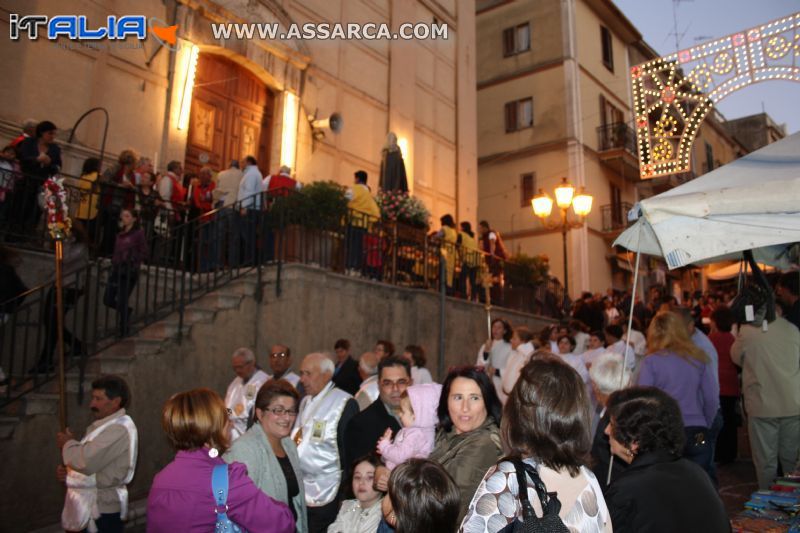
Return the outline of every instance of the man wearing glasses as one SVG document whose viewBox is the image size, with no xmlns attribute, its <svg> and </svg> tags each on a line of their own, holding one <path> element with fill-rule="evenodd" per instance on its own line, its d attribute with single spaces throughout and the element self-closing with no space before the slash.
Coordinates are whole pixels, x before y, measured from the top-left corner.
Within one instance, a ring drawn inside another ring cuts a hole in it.
<svg viewBox="0 0 800 533">
<path fill-rule="evenodd" d="M 346 460 L 344 464 L 345 471 L 349 473 L 352 462 L 375 450 L 378 441 L 389 427 L 395 435 L 401 428 L 396 412 L 399 408 L 401 396 L 413 382 L 410 372 L 410 365 L 407 359 L 393 355 L 385 358 L 378 364 L 378 377 L 379 397 L 359 414 L 355 415 L 348 425 L 345 435 L 345 442 Z"/>
<path fill-rule="evenodd" d="M 288 346 L 280 344 L 276 344 L 271 347 L 269 358 L 270 367 L 274 374 L 272 379 L 284 379 L 294 386 L 300 393 L 301 397 L 304 395 L 300 383 L 300 377 L 290 369 L 292 365 L 291 358 L 291 352 Z"/>
<path fill-rule="evenodd" d="M 229 411 L 229 417 L 231 421 L 231 442 L 244 434 L 248 426 L 248 421 L 251 417 L 257 393 L 260 388 L 271 377 L 256 365 L 255 356 L 251 349 L 243 347 L 236 350 L 232 356 L 232 367 L 236 375 L 228 387 L 225 398 L 225 404 Z"/>
</svg>

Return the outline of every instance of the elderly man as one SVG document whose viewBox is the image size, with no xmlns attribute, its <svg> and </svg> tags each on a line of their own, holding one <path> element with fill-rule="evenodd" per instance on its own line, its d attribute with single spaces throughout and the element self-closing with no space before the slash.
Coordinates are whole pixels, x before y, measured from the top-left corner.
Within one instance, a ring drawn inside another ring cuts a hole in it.
<svg viewBox="0 0 800 533">
<path fill-rule="evenodd" d="M 256 365 L 255 355 L 250 349 L 242 347 L 236 350 L 232 356 L 232 367 L 236 376 L 228 387 L 225 398 L 225 404 L 229 411 L 229 417 L 231 421 L 231 442 L 245 433 L 248 427 L 248 423 L 252 416 L 256 396 L 260 388 L 270 377 Z"/>
<path fill-rule="evenodd" d="M 345 436 L 345 450 L 347 454 L 343 467 L 348 472 L 355 460 L 375 450 L 376 443 L 389 427 L 394 435 L 401 429 L 397 413 L 399 409 L 401 396 L 409 386 L 413 384 L 408 360 L 399 356 L 388 356 L 378 364 L 378 375 L 379 397 L 365 409 L 354 417 L 348 426 Z"/>
<path fill-rule="evenodd" d="M 62 527 L 68 531 L 95 530 L 101 533 L 123 531 L 128 505 L 127 485 L 131 482 L 135 470 L 138 447 L 138 434 L 135 424 L 125 411 L 130 395 L 128 386 L 123 379 L 116 376 L 105 376 L 93 381 L 90 406 L 95 422 L 88 427 L 82 441 L 76 440 L 68 428 L 57 434 L 57 444 L 61 452 L 64 466 L 57 467 L 57 478 L 67 484 L 67 494 L 62 515 Z"/>
<path fill-rule="evenodd" d="M 609 418 L 606 414 L 606 404 L 610 395 L 617 391 L 628 387 L 631 380 L 631 372 L 624 364 L 622 355 L 607 351 L 596 357 L 589 371 L 591 387 L 596 401 L 597 407 L 601 410 L 593 416 L 592 427 L 594 434 L 591 453 L 594 465 L 592 469 L 604 492 L 607 486 L 609 464 L 613 458 L 610 453 L 609 436 L 604 432 L 609 423 Z M 622 461 L 617 460 L 613 464 L 612 481 L 623 472 L 626 466 Z"/>
<path fill-rule="evenodd" d="M 324 532 L 335 519 L 339 509 L 339 494 L 343 476 L 341 459 L 347 456 L 344 449 L 344 434 L 348 424 L 354 415 L 358 413 L 358 407 L 351 395 L 335 387 L 332 381 L 335 366 L 332 357 L 327 354 L 317 352 L 309 354 L 304 358 L 300 368 L 300 378 L 307 394 L 301 402 L 292 435 L 298 447 L 302 480 L 304 484 L 308 517 L 308 528 L 310 533 Z"/>
<path fill-rule="evenodd" d="M 376 358 L 373 364 L 371 355 L 365 360 L 370 363 L 369 373 L 367 377 L 362 374 L 362 382 L 360 390 L 355 396 L 362 411 L 378 398 L 379 392 L 377 377 L 377 365 L 386 357 L 394 355 L 395 348 L 393 343 L 386 340 L 378 340 L 375 345 L 372 354 Z M 360 364 L 360 370 L 366 372 L 368 368 L 361 368 Z M 369 376 L 375 376 L 371 379 L 368 379 Z M 364 355 L 361 360 L 364 361 Z"/>
<path fill-rule="evenodd" d="M 360 358 L 358 366 L 358 371 L 362 381 L 361 385 L 355 397 L 361 411 L 363 411 L 377 399 L 379 395 L 378 378 L 378 368 L 379 360 L 377 355 L 373 352 L 365 352 Z"/>
<path fill-rule="evenodd" d="M 291 356 L 291 350 L 287 345 L 277 344 L 271 347 L 269 357 L 269 361 L 270 367 L 274 374 L 273 379 L 284 379 L 297 389 L 301 389 L 300 377 L 291 370 L 292 363 Z"/>
</svg>

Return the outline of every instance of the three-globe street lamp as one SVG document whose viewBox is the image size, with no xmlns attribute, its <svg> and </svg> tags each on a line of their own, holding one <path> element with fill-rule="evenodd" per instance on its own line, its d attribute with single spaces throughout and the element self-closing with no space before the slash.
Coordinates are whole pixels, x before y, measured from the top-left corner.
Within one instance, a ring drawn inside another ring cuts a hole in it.
<svg viewBox="0 0 800 533">
<path fill-rule="evenodd" d="M 593 197 L 585 192 L 585 188 L 581 187 L 580 191 L 576 194 L 576 188 L 567 181 L 565 176 L 558 187 L 554 191 L 556 204 L 560 210 L 560 221 L 556 222 L 549 219 L 553 208 L 553 199 L 541 189 L 537 195 L 531 201 L 534 214 L 541 219 L 543 226 L 549 230 L 560 229 L 562 234 L 564 270 L 564 300 L 569 299 L 567 248 L 567 232 L 571 229 L 578 229 L 584 225 L 586 216 L 591 212 Z M 571 206 L 579 221 L 571 221 L 568 217 L 568 211 Z"/>
</svg>

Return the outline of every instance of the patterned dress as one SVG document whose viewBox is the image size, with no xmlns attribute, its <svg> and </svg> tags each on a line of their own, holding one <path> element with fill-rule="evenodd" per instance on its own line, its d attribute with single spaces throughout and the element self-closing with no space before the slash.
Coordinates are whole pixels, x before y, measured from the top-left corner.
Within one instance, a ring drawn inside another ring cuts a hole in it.
<svg viewBox="0 0 800 533">
<path fill-rule="evenodd" d="M 522 517 L 522 508 L 518 498 L 519 490 L 513 462 L 503 461 L 489 469 L 479 486 L 470 504 L 468 512 L 458 531 L 465 533 L 494 533 L 500 531 L 517 517 Z M 561 499 L 561 519 L 571 532 L 590 533 L 597 533 L 611 530 L 610 516 L 599 485 L 594 475 L 586 467 L 581 467 L 581 476 L 587 481 L 586 485 L 575 500 L 571 502 Z M 537 468 L 546 484 L 548 492 L 560 492 L 558 486 L 547 485 L 547 480 L 554 476 L 569 479 L 569 475 L 566 471 L 556 472 L 544 466 L 539 465 L 532 459 L 525 459 L 524 462 Z M 541 505 L 534 488 L 529 485 L 528 496 L 538 516 L 542 514 Z"/>
</svg>

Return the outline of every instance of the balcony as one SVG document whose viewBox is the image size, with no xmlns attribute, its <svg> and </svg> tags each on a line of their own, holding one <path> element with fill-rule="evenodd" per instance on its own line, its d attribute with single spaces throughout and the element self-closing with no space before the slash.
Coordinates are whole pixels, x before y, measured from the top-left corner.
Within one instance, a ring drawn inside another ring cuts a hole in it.
<svg viewBox="0 0 800 533">
<path fill-rule="evenodd" d="M 627 228 L 629 224 L 626 216 L 633 206 L 628 201 L 616 204 L 609 204 L 601 206 L 603 228 L 602 232 L 607 233 L 618 232 Z"/>
<path fill-rule="evenodd" d="M 601 162 L 624 178 L 635 182 L 639 180 L 639 166 L 636 135 L 634 130 L 627 124 L 619 122 L 598 127 L 598 154 Z"/>
</svg>

